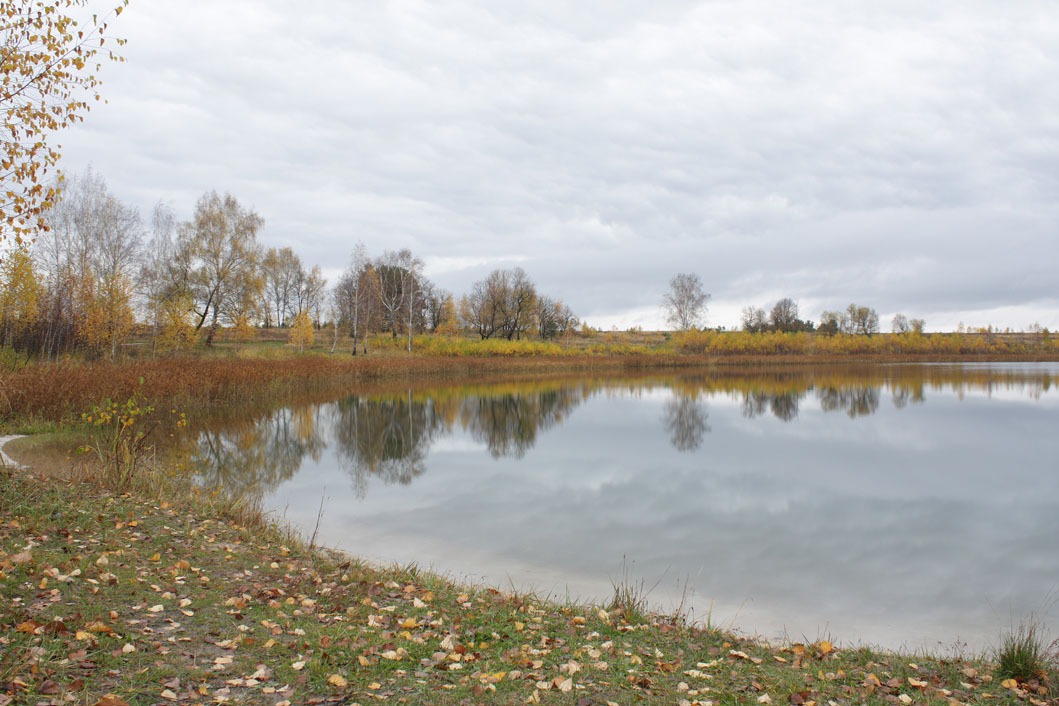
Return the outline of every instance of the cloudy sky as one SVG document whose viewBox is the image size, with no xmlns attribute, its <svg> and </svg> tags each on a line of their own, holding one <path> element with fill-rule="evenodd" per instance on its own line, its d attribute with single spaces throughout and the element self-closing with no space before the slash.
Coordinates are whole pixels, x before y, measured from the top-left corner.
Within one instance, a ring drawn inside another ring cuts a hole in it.
<svg viewBox="0 0 1059 706">
<path fill-rule="evenodd" d="M 495 267 L 523 266 L 543 292 L 562 299 L 594 326 L 662 328 L 661 297 L 674 273 L 696 272 L 712 294 L 709 324 L 736 326 L 741 307 L 793 296 L 807 319 L 854 301 L 875 307 L 886 325 L 895 311 L 926 319 L 930 330 L 952 330 L 957 324 L 1059 327 L 1059 8 L 1053 0 L 801 0 L 621 0 L 537 1 L 405 0 L 135 0 L 112 25 L 112 34 L 127 37 L 126 62 L 104 67 L 104 104 L 61 139 L 67 172 L 93 165 L 116 195 L 148 213 L 161 198 L 186 219 L 205 190 L 229 191 L 266 220 L 260 239 L 269 246 L 294 248 L 306 263 L 337 277 L 358 239 L 374 254 L 406 246 L 426 261 L 428 276 L 459 295 Z"/>
</svg>

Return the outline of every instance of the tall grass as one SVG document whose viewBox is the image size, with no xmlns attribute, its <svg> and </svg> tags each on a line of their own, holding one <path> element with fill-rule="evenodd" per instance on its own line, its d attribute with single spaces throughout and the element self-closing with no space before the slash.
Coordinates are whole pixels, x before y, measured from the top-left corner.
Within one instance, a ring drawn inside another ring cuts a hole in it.
<svg viewBox="0 0 1059 706">
<path fill-rule="evenodd" d="M 1036 680 L 1041 683 L 1047 683 L 1050 671 L 1057 667 L 1057 657 L 1056 646 L 1059 641 L 1049 644 L 1039 621 L 1032 618 L 1028 623 L 1021 623 L 1003 636 L 1000 647 L 996 650 L 995 659 L 997 664 L 996 675 L 1003 679 L 1014 679 L 1021 683 Z"/>
</svg>

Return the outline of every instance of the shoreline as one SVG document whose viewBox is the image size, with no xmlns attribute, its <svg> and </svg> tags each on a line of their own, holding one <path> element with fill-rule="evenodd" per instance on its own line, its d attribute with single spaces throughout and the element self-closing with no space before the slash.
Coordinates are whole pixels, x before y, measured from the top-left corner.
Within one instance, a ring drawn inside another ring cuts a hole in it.
<svg viewBox="0 0 1059 706">
<path fill-rule="evenodd" d="M 1002 679 L 985 656 L 942 657 L 835 645 L 827 640 L 773 644 L 647 612 L 636 596 L 617 592 L 611 604 L 570 604 L 482 586 L 471 586 L 414 567 L 377 566 L 322 547 L 313 548 L 274 524 L 257 525 L 251 515 L 240 520 L 202 497 L 183 503 L 148 498 L 138 492 L 114 493 L 86 483 L 46 479 L 6 468 L 0 478 L 0 599 L 10 609 L 0 613 L 0 660 L 9 674 L 0 684 L 0 703 L 52 703 L 123 704 L 246 702 L 283 706 L 296 703 L 369 703 L 382 698 L 445 704 L 484 703 L 658 703 L 712 706 L 734 703 L 999 704 L 1059 704 L 1052 691 L 1039 682 Z M 41 591 L 56 601 L 33 601 Z"/>
</svg>

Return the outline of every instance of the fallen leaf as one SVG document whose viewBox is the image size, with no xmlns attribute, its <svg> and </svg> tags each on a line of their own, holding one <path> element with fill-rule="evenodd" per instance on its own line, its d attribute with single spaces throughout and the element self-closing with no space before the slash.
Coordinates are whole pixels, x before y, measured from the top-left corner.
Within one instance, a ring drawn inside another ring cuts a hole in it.
<svg viewBox="0 0 1059 706">
<path fill-rule="evenodd" d="M 344 688 L 348 685 L 348 681 L 341 675 L 336 673 L 331 675 L 327 678 L 328 683 L 339 688 Z"/>
<path fill-rule="evenodd" d="M 159 694 L 163 698 L 172 701 L 176 701 L 178 698 L 176 693 L 169 689 L 165 689 Z"/>
<path fill-rule="evenodd" d="M 296 661 L 291 664 L 291 668 L 297 671 L 302 670 L 305 666 L 305 661 Z"/>
<path fill-rule="evenodd" d="M 93 704 L 93 706 L 130 706 L 127 702 L 115 694 L 106 694 Z"/>
<path fill-rule="evenodd" d="M 1018 688 L 1018 684 L 1016 680 L 1010 678 L 1002 681 L 1001 683 L 1001 687 L 1013 690 Z"/>
</svg>

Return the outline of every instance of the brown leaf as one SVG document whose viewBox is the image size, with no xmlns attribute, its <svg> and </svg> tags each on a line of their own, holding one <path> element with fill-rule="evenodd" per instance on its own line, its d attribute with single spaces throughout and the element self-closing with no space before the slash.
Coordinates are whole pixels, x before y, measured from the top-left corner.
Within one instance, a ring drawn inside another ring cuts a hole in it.
<svg viewBox="0 0 1059 706">
<path fill-rule="evenodd" d="M 115 694 L 106 694 L 92 706 L 130 706 L 127 702 Z"/>
</svg>

